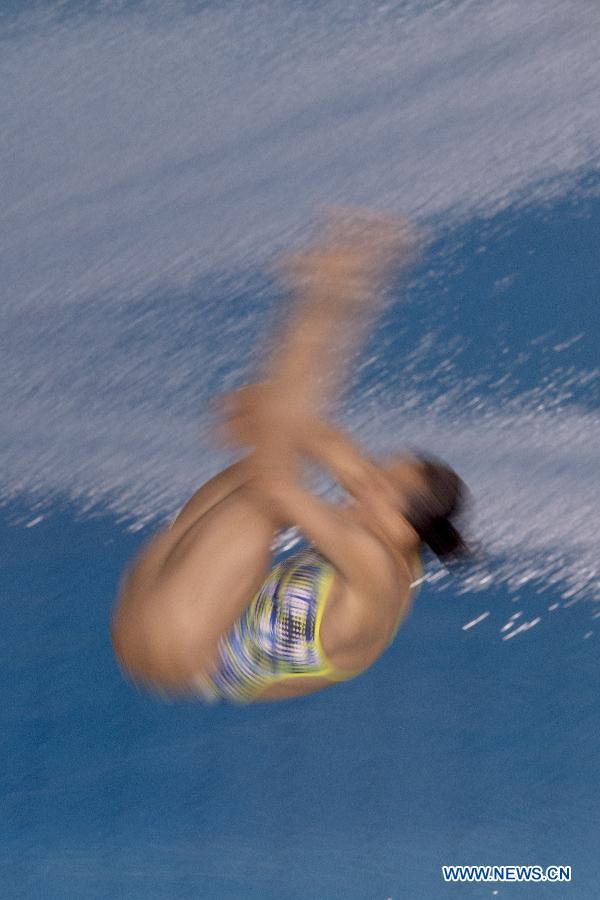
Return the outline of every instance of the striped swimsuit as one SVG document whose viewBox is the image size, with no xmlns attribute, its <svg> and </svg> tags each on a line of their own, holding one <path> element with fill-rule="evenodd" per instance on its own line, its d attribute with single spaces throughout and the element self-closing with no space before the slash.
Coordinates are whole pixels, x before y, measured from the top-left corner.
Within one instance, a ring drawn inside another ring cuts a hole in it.
<svg viewBox="0 0 600 900">
<path fill-rule="evenodd" d="M 320 626 L 335 574 L 334 568 L 314 547 L 307 547 L 276 565 L 271 571 L 245 611 L 231 629 L 219 641 L 216 670 L 209 675 L 198 676 L 194 681 L 196 689 L 205 701 L 213 703 L 222 700 L 244 704 L 256 699 L 268 686 L 297 676 L 325 678 L 331 681 L 344 681 L 356 676 L 362 670 L 340 671 L 327 660 L 320 642 Z"/>
</svg>

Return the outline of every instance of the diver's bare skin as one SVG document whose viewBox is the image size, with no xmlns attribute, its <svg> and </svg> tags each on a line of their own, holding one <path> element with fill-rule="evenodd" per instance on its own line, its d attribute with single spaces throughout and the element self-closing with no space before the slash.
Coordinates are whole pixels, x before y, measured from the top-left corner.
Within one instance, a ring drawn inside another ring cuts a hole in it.
<svg viewBox="0 0 600 900">
<path fill-rule="evenodd" d="M 316 426 L 315 411 L 327 408 L 339 389 L 343 359 L 336 359 L 334 368 L 327 351 L 340 327 L 358 335 L 363 319 L 356 314 L 357 304 L 368 302 L 369 282 L 375 283 L 379 268 L 389 265 L 389 251 L 361 249 L 362 257 L 358 265 L 356 244 L 348 251 L 342 241 L 307 255 L 303 263 L 314 276 L 313 286 L 301 295 L 282 344 L 271 357 L 266 373 L 269 377 L 268 402 L 258 403 L 248 425 L 256 451 L 200 488 L 179 515 L 172 527 L 149 543 L 124 579 L 113 620 L 112 639 L 118 659 L 131 678 L 168 691 L 192 691 L 195 677 L 214 667 L 219 639 L 240 616 L 270 570 L 272 538 L 281 526 L 294 523 L 333 564 L 338 573 L 322 625 L 322 644 L 333 664 L 352 670 L 369 665 L 384 648 L 393 626 L 409 605 L 410 559 L 418 550 L 418 538 L 394 510 L 394 527 L 403 531 L 395 552 L 389 551 L 398 534 L 389 534 L 391 502 L 383 496 L 390 487 L 382 472 L 377 484 L 375 463 L 363 460 L 360 451 L 343 438 L 324 440 L 324 425 Z M 348 508 L 325 504 L 298 484 L 298 456 L 302 453 L 321 459 L 359 497 L 373 497 L 368 485 L 376 485 L 388 521 L 378 520 L 368 502 Z M 311 679 L 305 686 L 298 677 L 293 686 L 282 684 L 265 693 L 264 698 L 307 692 L 326 685 Z M 321 277 L 327 282 L 327 303 L 316 285 Z M 348 479 L 348 465 L 363 478 Z M 407 477 L 419 478 L 407 462 Z"/>
<path fill-rule="evenodd" d="M 392 269 L 405 265 L 415 256 L 416 238 L 405 220 L 339 207 L 331 210 L 323 238 L 317 246 L 284 256 L 277 269 L 297 298 L 283 332 L 268 359 L 263 374 L 265 381 L 285 388 L 277 394 L 283 401 L 274 413 L 316 418 L 328 416 L 346 381 L 352 358 L 375 314 L 380 310 L 384 295 L 381 289 Z"/>
</svg>

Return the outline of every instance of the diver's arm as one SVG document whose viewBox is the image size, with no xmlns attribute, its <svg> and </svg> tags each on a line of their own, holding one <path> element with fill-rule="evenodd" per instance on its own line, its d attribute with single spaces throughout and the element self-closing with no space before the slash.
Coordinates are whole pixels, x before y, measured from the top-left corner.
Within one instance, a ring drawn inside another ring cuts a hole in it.
<svg viewBox="0 0 600 900">
<path fill-rule="evenodd" d="M 306 422 L 303 428 L 298 429 L 297 441 L 300 453 L 325 466 L 344 489 L 358 499 L 363 499 L 367 496 L 378 495 L 380 499 L 388 498 L 392 503 L 394 496 L 394 491 L 388 476 L 382 468 L 364 454 L 361 449 L 348 435 L 329 423 L 322 420 L 313 419 Z"/>
<path fill-rule="evenodd" d="M 332 563 L 349 585 L 358 591 L 371 590 L 374 577 L 388 569 L 390 556 L 377 538 L 351 520 L 345 509 L 324 502 L 296 482 L 264 472 L 248 482 L 245 489 L 253 501 L 273 518 L 277 519 L 280 526 L 292 525 L 298 528 L 308 540 L 314 546 Z"/>
<path fill-rule="evenodd" d="M 367 496 L 371 498 L 376 494 L 393 502 L 394 497 L 390 482 L 384 470 L 363 454 L 361 448 L 339 429 L 323 420 L 299 411 L 290 404 L 288 398 L 277 386 L 267 382 L 250 385 L 222 397 L 219 401 L 223 418 L 222 435 L 242 445 L 258 447 L 266 435 L 285 435 L 285 439 L 292 442 L 298 452 L 327 467 L 333 476 L 347 491 L 358 499 Z"/>
</svg>

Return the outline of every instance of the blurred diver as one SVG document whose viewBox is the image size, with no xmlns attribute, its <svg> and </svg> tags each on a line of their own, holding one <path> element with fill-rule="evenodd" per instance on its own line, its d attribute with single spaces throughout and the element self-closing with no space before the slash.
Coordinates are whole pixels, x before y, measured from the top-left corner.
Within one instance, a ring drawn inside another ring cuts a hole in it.
<svg viewBox="0 0 600 900">
<path fill-rule="evenodd" d="M 285 259 L 283 268 L 298 298 L 266 364 L 262 382 L 227 395 L 221 400 L 222 432 L 232 444 L 252 449 L 241 460 L 218 474 L 196 492 L 169 528 L 152 539 L 125 575 L 113 616 L 112 635 L 115 653 L 124 671 L 135 681 L 166 693 L 194 693 L 210 703 L 221 699 L 241 703 L 303 695 L 352 678 L 371 666 L 390 644 L 411 607 L 415 587 L 422 575 L 420 552 L 425 544 L 443 560 L 469 552 L 453 523 L 467 499 L 467 489 L 455 472 L 439 460 L 411 453 L 377 464 L 326 418 L 347 377 L 353 350 L 360 342 L 381 297 L 381 286 L 393 267 L 404 267 L 414 255 L 415 239 L 405 222 L 366 213 L 339 212 L 333 216 L 318 245 Z M 302 465 L 306 460 L 324 466 L 349 495 L 349 502 L 333 506 L 302 486 Z M 278 531 L 295 525 L 306 540 L 306 546 L 274 565 L 271 548 Z"/>
</svg>

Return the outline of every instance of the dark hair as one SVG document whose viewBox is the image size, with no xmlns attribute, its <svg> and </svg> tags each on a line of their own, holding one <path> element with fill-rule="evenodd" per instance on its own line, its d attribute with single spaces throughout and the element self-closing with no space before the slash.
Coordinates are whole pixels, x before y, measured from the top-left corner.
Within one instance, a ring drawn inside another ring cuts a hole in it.
<svg viewBox="0 0 600 900">
<path fill-rule="evenodd" d="M 427 545 L 433 553 L 443 560 L 459 560 L 469 556 L 471 551 L 452 522 L 464 511 L 469 499 L 469 493 L 465 484 L 455 471 L 440 460 L 434 457 L 416 454 L 426 484 L 425 491 L 413 491 L 408 499 L 404 516 L 417 533 L 423 543 Z"/>
</svg>

